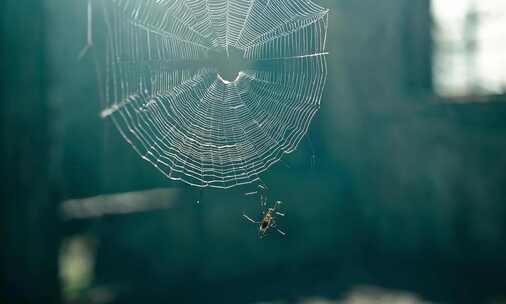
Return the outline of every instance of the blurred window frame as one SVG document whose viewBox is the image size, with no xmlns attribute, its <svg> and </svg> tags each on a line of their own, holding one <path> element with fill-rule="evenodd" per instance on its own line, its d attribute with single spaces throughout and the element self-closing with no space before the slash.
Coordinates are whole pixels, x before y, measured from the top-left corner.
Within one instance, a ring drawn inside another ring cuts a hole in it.
<svg viewBox="0 0 506 304">
<path fill-rule="evenodd" d="M 438 60 L 438 56 L 453 56 L 452 60 L 459 56 L 465 59 L 475 62 L 480 54 L 478 43 L 479 39 L 473 35 L 477 34 L 481 25 L 478 25 L 480 16 L 484 14 L 481 6 L 483 2 L 477 1 L 469 0 L 465 16 L 460 15 L 460 21 L 467 22 L 461 25 L 462 33 L 457 32 L 457 39 L 461 39 L 456 44 L 461 47 L 462 53 L 452 52 L 447 50 L 450 54 L 445 54 L 444 46 L 440 45 L 446 43 L 450 44 L 453 42 L 448 42 L 450 38 L 443 36 L 446 34 L 438 34 L 437 30 L 438 18 L 435 6 L 436 1 L 444 2 L 450 0 L 425 0 L 430 2 L 429 12 L 431 20 L 428 31 L 431 37 L 431 87 L 435 102 L 440 103 L 462 104 L 475 103 L 485 103 L 506 102 L 506 78 L 502 79 L 505 75 L 498 75 L 495 81 L 504 82 L 500 89 L 493 90 L 486 87 L 486 81 L 482 76 L 484 75 L 472 74 L 478 67 L 469 64 L 469 69 L 466 70 L 469 76 L 463 76 L 462 80 L 456 82 L 456 86 L 461 86 L 462 94 L 450 91 L 449 87 L 444 88 L 444 84 L 438 84 L 437 73 L 436 69 L 442 64 Z M 505 11 L 495 18 L 506 18 L 506 5 Z M 487 54 L 495 50 L 488 49 L 482 52 Z M 506 44 L 497 47 L 506 50 Z M 472 36 L 465 40 L 466 32 Z M 505 68 L 506 71 L 506 59 L 504 59 Z M 448 90 L 445 94 L 444 90 Z M 487 38 L 490 40 L 494 38 Z"/>
</svg>

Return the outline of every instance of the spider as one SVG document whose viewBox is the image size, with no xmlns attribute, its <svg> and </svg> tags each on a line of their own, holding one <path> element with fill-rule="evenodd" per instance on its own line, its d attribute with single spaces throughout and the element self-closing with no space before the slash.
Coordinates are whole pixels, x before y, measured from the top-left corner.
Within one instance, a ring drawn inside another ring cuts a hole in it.
<svg viewBox="0 0 506 304">
<path fill-rule="evenodd" d="M 277 201 L 272 207 L 268 208 L 267 205 L 267 197 L 265 193 L 268 189 L 261 185 L 259 185 L 260 192 L 260 203 L 262 210 L 261 217 L 260 221 L 256 221 L 252 219 L 247 215 L 243 213 L 243 217 L 252 223 L 259 225 L 258 231 L 258 235 L 260 239 L 264 238 L 267 234 L 268 230 L 272 228 L 277 230 L 281 235 L 285 236 L 287 234 L 281 230 L 277 228 L 276 220 L 276 216 L 284 216 L 286 215 L 277 211 L 278 207 L 283 203 L 281 201 Z M 259 192 L 253 192 L 245 194 L 248 195 L 258 194 Z"/>
</svg>

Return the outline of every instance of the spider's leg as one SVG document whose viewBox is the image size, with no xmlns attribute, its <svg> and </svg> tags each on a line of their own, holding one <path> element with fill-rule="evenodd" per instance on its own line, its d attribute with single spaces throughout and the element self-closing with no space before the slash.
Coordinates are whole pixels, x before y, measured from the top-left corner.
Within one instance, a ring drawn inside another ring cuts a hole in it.
<svg viewBox="0 0 506 304">
<path fill-rule="evenodd" d="M 248 196 L 259 194 L 258 193 L 258 191 L 253 191 L 255 192 L 248 192 L 243 195 Z"/>
<path fill-rule="evenodd" d="M 262 193 L 260 196 L 260 205 L 263 210 L 265 208 L 267 204 L 267 200 L 266 196 Z"/>
<path fill-rule="evenodd" d="M 284 236 L 286 235 L 286 233 L 282 231 L 281 230 L 276 228 L 276 229 L 278 232 L 279 233 Z"/>
<path fill-rule="evenodd" d="M 284 217 L 286 215 L 284 213 L 276 212 L 276 216 L 277 215 Z"/>
<path fill-rule="evenodd" d="M 259 196 L 260 194 L 260 204 L 262 209 L 267 205 L 268 197 L 267 192 L 269 191 L 269 187 L 265 184 L 261 178 L 260 177 L 258 178 L 259 184 L 257 185 Z"/>
<path fill-rule="evenodd" d="M 277 212 L 276 213 L 277 208 L 283 203 L 280 201 L 276 201 L 276 202 L 273 207 L 274 208 L 272 208 L 275 213 L 279 215 L 283 216 L 285 215 Z"/>
<path fill-rule="evenodd" d="M 277 225 L 275 221 L 273 220 L 270 225 L 269 228 L 277 229 L 276 230 L 277 232 L 284 236 L 287 234 L 283 231 L 277 228 Z"/>
<path fill-rule="evenodd" d="M 257 187 L 263 190 L 264 191 L 268 191 L 269 189 L 269 188 L 261 178 L 259 176 L 259 183 Z"/>
<path fill-rule="evenodd" d="M 263 232 L 259 230 L 258 235 L 259 239 L 262 239 L 268 235 L 267 232 Z"/>
<path fill-rule="evenodd" d="M 259 222 L 255 221 L 245 214 L 243 214 L 243 217 L 249 221 L 255 224 L 259 224 Z"/>
</svg>

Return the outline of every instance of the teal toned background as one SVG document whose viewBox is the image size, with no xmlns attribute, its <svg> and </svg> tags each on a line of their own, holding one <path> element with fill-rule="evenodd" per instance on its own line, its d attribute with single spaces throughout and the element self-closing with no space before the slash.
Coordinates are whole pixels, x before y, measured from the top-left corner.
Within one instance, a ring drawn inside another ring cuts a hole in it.
<svg viewBox="0 0 506 304">
<path fill-rule="evenodd" d="M 97 46 L 80 61 L 76 58 L 86 39 L 86 1 L 49 0 L 3 0 L 1 4 L 0 164 L 2 196 L 0 208 L 0 303 L 326 303 L 393 303 L 396 297 L 407 303 L 503 303 L 506 291 L 506 96 L 468 97 L 453 101 L 435 95 L 432 83 L 432 54 L 430 0 L 322 0 L 316 2 L 330 9 L 328 41 L 329 77 L 321 108 L 309 131 L 312 144 L 303 140 L 298 150 L 261 176 L 271 189 L 270 199 L 283 201 L 286 218 L 280 219 L 280 226 L 289 233 L 285 238 L 275 234 L 258 241 L 255 227 L 242 219 L 242 211 L 254 216 L 260 211 L 254 198 L 244 196 L 253 186 L 228 190 L 199 190 L 168 180 L 136 155 L 108 120 L 100 119 L 100 89 L 95 68 L 100 50 L 100 20 L 96 20 Z M 77 210 L 63 206 L 92 206 Z M 372 298 L 371 302 L 358 302 L 360 297 Z M 311 167 L 313 150 L 316 162 Z"/>
</svg>

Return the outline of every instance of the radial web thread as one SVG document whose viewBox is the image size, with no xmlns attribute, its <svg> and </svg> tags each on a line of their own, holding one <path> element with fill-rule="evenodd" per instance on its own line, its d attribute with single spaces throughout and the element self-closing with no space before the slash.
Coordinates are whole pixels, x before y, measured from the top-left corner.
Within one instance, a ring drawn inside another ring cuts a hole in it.
<svg viewBox="0 0 506 304">
<path fill-rule="evenodd" d="M 105 72 L 106 106 L 101 113 L 102 117 L 111 119 L 126 140 L 143 157 L 169 178 L 200 187 L 227 188 L 256 181 L 260 174 L 282 158 L 284 154 L 293 152 L 306 133 L 313 117 L 319 109 L 327 74 L 326 61 L 326 39 L 329 11 L 307 0 L 106 0 L 107 48 Z M 225 81 L 207 59 L 212 52 L 227 54 L 231 48 L 239 50 L 245 60 L 252 62 L 252 68 L 241 71 L 234 81 Z"/>
</svg>

